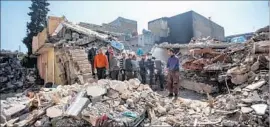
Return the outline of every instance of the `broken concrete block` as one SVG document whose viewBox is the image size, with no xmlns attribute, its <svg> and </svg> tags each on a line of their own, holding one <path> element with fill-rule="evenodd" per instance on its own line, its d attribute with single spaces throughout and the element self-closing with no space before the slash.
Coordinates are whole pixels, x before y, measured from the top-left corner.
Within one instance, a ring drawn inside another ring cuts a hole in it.
<svg viewBox="0 0 270 127">
<path fill-rule="evenodd" d="M 264 115 L 267 108 L 267 105 L 265 104 L 256 104 L 251 106 L 254 110 L 256 113 L 256 114 L 260 115 Z"/>
<path fill-rule="evenodd" d="M 118 92 L 115 90 L 110 88 L 109 90 L 108 88 L 107 96 L 111 98 L 118 98 L 119 96 L 119 92 Z"/>
<path fill-rule="evenodd" d="M 253 111 L 253 109 L 248 107 L 241 107 L 241 112 L 244 113 L 251 113 L 249 112 Z"/>
<path fill-rule="evenodd" d="M 231 81 L 232 83 L 237 85 L 242 84 L 247 81 L 248 77 L 249 74 L 247 73 L 243 74 L 238 74 L 240 75 L 236 74 L 238 75 L 232 75 L 231 77 Z"/>
<path fill-rule="evenodd" d="M 107 91 L 106 89 L 101 87 L 102 86 L 91 86 L 89 87 L 88 87 L 86 91 L 87 91 L 87 95 L 92 96 L 90 97 L 95 97 L 104 95 Z"/>
<path fill-rule="evenodd" d="M 134 103 L 132 99 L 127 99 L 126 101 L 126 105 L 127 104 L 130 106 L 134 105 Z"/>
<path fill-rule="evenodd" d="M 80 97 L 82 98 L 76 98 L 76 99 L 70 106 L 67 110 L 66 113 L 66 115 L 74 116 L 76 117 L 80 117 L 81 113 L 81 112 L 83 109 L 83 108 L 87 107 L 90 102 L 88 98 Z"/>
<path fill-rule="evenodd" d="M 19 105 L 14 105 L 14 106 L 8 109 L 3 111 L 8 121 L 9 120 L 13 117 L 11 116 L 13 116 L 22 111 L 27 108 L 25 107 L 27 106 L 23 105 L 17 104 Z"/>
<path fill-rule="evenodd" d="M 63 111 L 62 106 L 55 106 L 48 108 L 46 111 L 46 115 L 51 118 L 53 118 L 61 116 L 63 113 Z"/>
<path fill-rule="evenodd" d="M 251 67 L 251 71 L 255 72 L 256 71 L 259 69 L 259 65 L 260 65 L 259 61 L 256 61 Z"/>
<path fill-rule="evenodd" d="M 163 107 L 159 105 L 157 108 L 158 113 L 161 113 L 159 114 L 164 115 L 166 112 L 166 108 Z"/>
<path fill-rule="evenodd" d="M 250 94 L 246 91 L 245 91 L 241 94 L 244 96 L 248 96 Z"/>
<path fill-rule="evenodd" d="M 134 88 L 135 89 L 139 87 L 140 83 L 141 83 L 139 79 L 135 78 L 137 79 L 131 79 L 127 82 L 131 83 L 129 84 L 133 86 L 128 86 Z"/>
<path fill-rule="evenodd" d="M 266 81 L 264 80 L 260 80 L 262 81 L 259 81 L 253 84 L 247 86 L 246 89 L 253 90 L 260 88 L 260 87 L 266 83 Z"/>
<path fill-rule="evenodd" d="M 125 84 L 120 83 L 122 84 L 120 84 L 119 82 L 118 84 L 111 86 L 111 88 L 117 91 L 121 94 L 128 90 L 128 86 Z"/>
<path fill-rule="evenodd" d="M 128 99 L 130 95 L 131 94 L 127 91 L 123 93 L 119 96 L 123 99 Z"/>
</svg>

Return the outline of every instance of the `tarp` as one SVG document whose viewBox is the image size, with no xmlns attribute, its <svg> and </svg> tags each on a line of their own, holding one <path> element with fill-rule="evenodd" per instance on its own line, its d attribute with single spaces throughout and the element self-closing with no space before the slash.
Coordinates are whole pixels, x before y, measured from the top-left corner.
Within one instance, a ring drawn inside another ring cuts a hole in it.
<svg viewBox="0 0 270 127">
<path fill-rule="evenodd" d="M 243 36 L 238 36 L 240 37 L 235 37 L 231 39 L 231 42 L 236 43 L 242 43 L 248 40 Z"/>
<path fill-rule="evenodd" d="M 110 41 L 108 42 L 112 45 L 111 46 L 119 50 L 123 50 L 124 49 L 124 45 L 120 42 L 114 41 Z"/>
<path fill-rule="evenodd" d="M 139 48 L 136 53 L 138 56 L 142 56 L 144 53 L 142 49 L 140 48 Z"/>
</svg>

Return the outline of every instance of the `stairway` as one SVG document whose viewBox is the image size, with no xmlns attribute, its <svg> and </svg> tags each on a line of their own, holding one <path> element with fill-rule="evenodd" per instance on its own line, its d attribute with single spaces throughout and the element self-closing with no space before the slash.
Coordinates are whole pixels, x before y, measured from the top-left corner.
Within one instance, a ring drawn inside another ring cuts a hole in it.
<svg viewBox="0 0 270 127">
<path fill-rule="evenodd" d="M 76 49 L 74 48 L 64 49 L 63 48 L 59 50 L 58 49 L 56 57 L 58 66 L 60 68 L 60 72 L 62 72 L 61 76 L 60 76 L 63 83 L 66 84 L 72 84 L 76 83 L 83 84 L 87 82 L 89 82 L 89 80 L 93 79 L 92 76 L 91 65 L 88 61 L 87 56 L 87 54 L 84 49 Z"/>
</svg>

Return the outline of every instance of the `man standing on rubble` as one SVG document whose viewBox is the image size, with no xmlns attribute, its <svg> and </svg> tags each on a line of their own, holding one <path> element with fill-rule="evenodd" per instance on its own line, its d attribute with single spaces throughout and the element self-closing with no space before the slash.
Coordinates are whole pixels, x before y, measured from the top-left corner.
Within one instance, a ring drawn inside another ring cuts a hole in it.
<svg viewBox="0 0 270 127">
<path fill-rule="evenodd" d="M 113 52 L 111 52 L 110 55 L 110 62 L 109 63 L 110 67 L 109 65 L 110 71 L 110 75 L 112 76 L 110 76 L 112 80 L 118 80 L 119 68 L 120 70 L 118 60 L 115 56 Z"/>
<path fill-rule="evenodd" d="M 110 55 L 113 51 L 113 48 L 109 45 L 108 44 L 108 48 L 105 54 L 107 57 L 108 63 L 110 63 Z M 106 77 L 108 75 L 110 79 L 111 77 L 111 75 L 109 71 L 108 74 L 106 72 Z M 109 66 L 110 66 L 110 65 L 109 64 Z"/>
<path fill-rule="evenodd" d="M 155 63 L 155 83 L 156 83 L 158 79 L 159 81 L 160 90 L 163 91 L 164 90 L 164 86 L 163 83 L 164 85 L 164 80 L 163 67 L 164 65 L 161 60 L 157 59 L 157 61 L 154 56 L 153 59 Z"/>
<path fill-rule="evenodd" d="M 142 58 L 139 63 L 140 71 L 139 69 L 140 72 L 140 74 L 142 81 L 141 80 L 142 84 L 146 84 L 146 75 L 147 71 L 146 66 L 146 55 L 142 55 Z"/>
<path fill-rule="evenodd" d="M 122 53 L 122 58 L 120 60 L 120 71 L 122 79 L 120 80 L 124 81 L 125 79 L 126 74 L 125 70 L 125 66 L 126 54 L 124 53 Z"/>
<path fill-rule="evenodd" d="M 179 81 L 180 83 L 179 77 L 180 75 L 179 70 L 180 72 L 179 67 L 179 59 L 176 57 L 173 49 L 169 49 L 168 52 L 169 56 L 170 56 L 167 63 L 168 75 L 167 84 L 169 92 L 169 95 L 167 96 L 171 97 L 175 96 L 176 99 L 178 97 L 179 87 Z"/>
<path fill-rule="evenodd" d="M 98 80 L 99 79 L 105 79 L 106 72 L 106 68 L 108 71 L 109 67 L 108 60 L 106 56 L 106 55 L 103 54 L 102 49 L 99 49 L 98 52 L 99 53 L 95 56 L 94 61 L 94 66 L 97 71 Z"/>
<path fill-rule="evenodd" d="M 147 66 L 147 67 L 149 71 L 149 83 L 151 86 L 155 84 L 153 84 L 154 70 L 154 62 L 152 58 L 152 54 L 150 53 L 148 53 Z"/>
<path fill-rule="evenodd" d="M 112 47 L 108 45 L 108 48 L 105 54 L 107 56 L 108 60 L 109 63 L 110 53 L 113 52 L 113 48 Z"/>
<path fill-rule="evenodd" d="M 131 79 L 133 76 L 133 72 L 132 59 L 132 54 L 129 54 L 127 59 L 125 61 L 125 66 L 126 72 L 127 80 Z"/>
<path fill-rule="evenodd" d="M 94 44 L 92 44 L 92 46 L 90 50 L 88 50 L 88 60 L 90 63 L 91 65 L 92 75 L 95 79 L 95 73 L 94 68 L 95 70 L 94 65 L 94 57 L 96 56 L 96 52 L 97 50 Z"/>
</svg>

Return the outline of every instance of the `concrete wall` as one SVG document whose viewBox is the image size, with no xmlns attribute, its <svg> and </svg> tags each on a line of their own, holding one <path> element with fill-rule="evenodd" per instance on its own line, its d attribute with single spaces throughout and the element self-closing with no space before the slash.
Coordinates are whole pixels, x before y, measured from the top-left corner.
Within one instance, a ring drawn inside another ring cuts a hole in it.
<svg viewBox="0 0 270 127">
<path fill-rule="evenodd" d="M 108 25 L 104 24 L 103 23 L 104 27 L 114 26 L 118 27 L 116 28 L 120 30 L 118 31 L 122 31 L 120 33 L 130 34 L 136 36 L 138 35 L 137 26 L 137 21 L 127 19 L 120 17 L 118 17 L 118 18 L 110 23 L 106 24 Z"/>
<path fill-rule="evenodd" d="M 140 35 L 138 35 L 138 45 L 143 47 L 144 46 L 148 45 L 153 46 L 155 41 L 154 39 L 154 35 L 151 33 L 147 33 L 149 32 L 145 33 L 144 33 Z"/>
<path fill-rule="evenodd" d="M 158 19 L 148 22 L 148 30 L 149 30 L 153 33 L 155 42 L 159 42 L 160 40 L 160 38 L 164 37 L 168 37 L 170 30 L 168 26 L 168 18 L 165 17 L 163 18 Z"/>
<path fill-rule="evenodd" d="M 182 44 L 189 43 L 191 39 L 193 36 L 192 18 L 192 17 L 192 11 L 188 12 L 174 16 L 169 18 L 168 23 L 169 29 L 170 27 L 170 32 L 168 38 L 169 42 L 172 43 L 178 43 Z"/>
<path fill-rule="evenodd" d="M 37 60 L 39 73 L 42 79 L 44 79 L 45 83 L 49 82 L 53 82 L 57 84 L 62 84 L 60 77 L 59 78 L 60 73 L 60 69 L 58 67 L 56 63 L 55 57 L 55 49 L 51 47 L 52 48 L 47 48 L 42 50 L 44 51 L 38 56 Z"/>
<path fill-rule="evenodd" d="M 210 36 L 222 41 L 225 39 L 224 36 L 224 28 L 217 24 L 211 21 L 205 17 L 193 11 L 192 12 L 193 32 L 193 36 L 197 38 L 198 37 L 205 37 Z"/>
<path fill-rule="evenodd" d="M 38 48 L 39 48 L 43 45 L 44 45 L 46 41 L 48 36 L 47 35 L 47 30 L 45 27 L 42 32 L 38 33 Z"/>
<path fill-rule="evenodd" d="M 34 36 L 32 39 L 32 53 L 35 53 L 39 47 L 38 44 L 38 36 Z"/>
<path fill-rule="evenodd" d="M 48 23 L 48 28 L 47 26 L 48 32 L 48 34 L 51 35 L 55 30 L 59 24 L 63 21 L 64 21 L 64 18 L 60 17 L 49 16 L 47 21 Z"/>
</svg>

